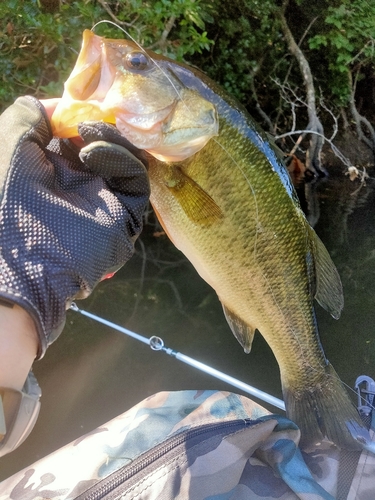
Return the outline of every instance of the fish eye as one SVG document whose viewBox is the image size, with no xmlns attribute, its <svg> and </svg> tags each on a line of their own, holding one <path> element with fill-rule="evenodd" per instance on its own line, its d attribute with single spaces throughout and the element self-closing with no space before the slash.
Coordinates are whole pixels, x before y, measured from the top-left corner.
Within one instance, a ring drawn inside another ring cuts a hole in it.
<svg viewBox="0 0 375 500">
<path fill-rule="evenodd" d="M 149 60 L 147 56 L 142 52 L 131 52 L 127 54 L 126 55 L 125 60 L 127 65 L 129 69 L 134 70 L 143 70 L 147 68 L 149 63 Z"/>
</svg>

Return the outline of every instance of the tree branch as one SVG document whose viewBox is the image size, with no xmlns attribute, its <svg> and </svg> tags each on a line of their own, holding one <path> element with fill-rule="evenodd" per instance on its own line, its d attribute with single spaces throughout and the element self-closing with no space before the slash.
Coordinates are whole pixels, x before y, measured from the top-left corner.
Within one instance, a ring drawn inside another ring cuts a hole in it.
<svg viewBox="0 0 375 500">
<path fill-rule="evenodd" d="M 270 118 L 261 107 L 258 99 L 258 95 L 255 86 L 253 77 L 250 84 L 251 86 L 252 95 L 255 102 L 255 106 L 258 112 L 268 126 L 269 128 L 269 132 L 273 135 L 275 135 L 276 131 L 273 123 L 272 122 Z"/>
<path fill-rule="evenodd" d="M 121 26 L 131 27 L 135 28 L 134 23 L 138 19 L 138 15 L 131 23 L 119 20 L 108 5 L 106 1 L 104 0 L 97 0 L 100 4 L 105 10 L 109 15 L 115 23 Z"/>
<path fill-rule="evenodd" d="M 310 134 L 314 136 L 318 136 L 322 140 L 322 144 L 326 141 L 330 146 L 332 150 L 336 157 L 337 157 L 341 160 L 343 164 L 349 168 L 353 167 L 353 166 L 349 159 L 345 157 L 337 147 L 333 144 L 332 140 L 327 138 L 321 133 L 311 129 L 307 129 L 305 130 L 297 130 L 278 135 L 274 137 L 275 141 L 280 139 L 294 135 L 299 135 L 302 137 L 307 134 Z M 299 138 L 299 142 L 301 142 L 300 140 Z"/>
<path fill-rule="evenodd" d="M 285 17 L 284 12 L 288 2 L 284 0 L 283 9 L 279 11 L 279 18 L 281 23 L 281 27 L 290 52 L 296 59 L 299 65 L 306 91 L 308 116 L 309 120 L 307 128 L 312 135 L 306 161 L 306 167 L 316 174 L 320 175 L 324 172 L 321 165 L 321 152 L 324 141 L 324 128 L 317 114 L 315 91 L 313 79 L 309 64 L 302 51 L 296 42 L 290 30 Z"/>
<path fill-rule="evenodd" d="M 359 113 L 356 107 L 355 100 L 355 95 L 356 85 L 353 81 L 351 72 L 348 70 L 349 87 L 350 85 L 351 92 L 349 104 L 350 106 L 350 110 L 356 125 L 357 134 L 360 140 L 370 148 L 375 153 L 375 131 L 373 127 L 366 117 L 365 117 Z M 370 139 L 366 136 L 363 130 L 363 126 L 366 127 L 367 131 L 370 136 Z"/>
<path fill-rule="evenodd" d="M 176 16 L 172 15 L 167 22 L 164 29 L 160 39 L 149 47 L 151 50 L 154 49 L 159 46 L 159 47 L 164 48 L 166 43 L 166 41 L 173 27 L 176 20 Z"/>
</svg>

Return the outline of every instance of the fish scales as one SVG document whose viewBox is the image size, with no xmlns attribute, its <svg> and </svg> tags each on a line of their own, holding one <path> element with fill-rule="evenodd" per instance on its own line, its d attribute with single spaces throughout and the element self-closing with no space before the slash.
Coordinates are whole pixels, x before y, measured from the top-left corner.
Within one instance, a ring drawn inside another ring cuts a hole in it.
<svg viewBox="0 0 375 500">
<path fill-rule="evenodd" d="M 165 229 L 176 246 L 182 250 L 200 274 L 217 292 L 222 303 L 244 322 L 259 330 L 273 351 L 279 364 L 284 392 L 303 393 L 308 386 L 311 391 L 325 374 L 326 361 L 318 339 L 315 317 L 312 308 L 312 289 L 313 271 L 306 255 L 311 254 L 305 219 L 300 210 L 295 208 L 287 191 L 280 188 L 280 179 L 274 169 L 267 169 L 264 175 L 259 172 L 263 167 L 265 159 L 251 143 L 238 149 L 234 147 L 236 140 L 222 141 L 221 137 L 227 135 L 226 126 L 220 124 L 220 137 L 210 141 L 205 148 L 196 154 L 193 162 L 186 161 L 186 166 L 176 165 L 197 182 L 212 198 L 222 210 L 223 216 L 209 226 L 194 224 L 182 210 L 179 201 L 170 191 L 164 178 L 165 166 L 152 162 L 149 170 L 152 190 L 151 201 Z M 244 141 L 245 137 L 238 134 L 237 141 Z M 254 161 L 247 161 L 246 155 L 252 156 Z M 302 430 L 312 436 L 310 428 Z M 297 420 L 298 415 L 289 415 Z M 228 157 L 228 147 L 232 153 Z"/>
<path fill-rule="evenodd" d="M 370 441 L 356 411 L 333 368 L 326 359 L 320 343 L 313 305 L 313 297 L 335 317 L 339 317 L 343 304 L 341 282 L 327 251 L 307 222 L 299 204 L 286 169 L 279 157 L 277 150 L 238 102 L 232 98 L 200 72 L 158 55 L 144 51 L 128 40 L 106 40 L 85 30 L 82 50 L 52 121 L 56 135 L 67 137 L 77 134 L 77 123 L 82 120 L 101 119 L 115 123 L 120 132 L 136 146 L 150 152 L 149 173 L 151 188 L 151 202 L 164 229 L 173 242 L 188 258 L 202 277 L 213 287 L 222 303 L 228 324 L 246 352 L 250 351 L 255 329 L 260 332 L 272 349 L 280 368 L 282 387 L 288 416 L 300 426 L 303 442 L 317 442 L 325 436 L 339 446 L 350 449 L 360 449 L 364 441 Z"/>
<path fill-rule="evenodd" d="M 217 291 L 221 301 L 244 321 L 260 331 L 274 352 L 282 371 L 290 375 L 290 366 L 295 367 L 294 384 L 304 380 L 305 365 L 310 352 L 314 353 L 308 364 L 320 370 L 325 361 L 314 337 L 316 325 L 311 310 L 311 295 L 306 260 L 306 253 L 310 251 L 306 234 L 304 217 L 290 202 L 290 195 L 281 189 L 278 174 L 269 168 L 265 175 L 259 175 L 264 158 L 251 143 L 229 157 L 226 150 L 234 151 L 235 139 L 228 142 L 214 139 L 195 155 L 194 163 L 188 161 L 184 171 L 207 192 L 222 210 L 224 216 L 209 226 L 202 226 L 193 223 L 186 214 L 182 214 L 178 199 L 173 196 L 164 180 L 163 165 L 151 162 L 150 175 L 152 190 L 151 200 L 173 242 L 182 250 L 205 280 Z M 246 154 L 260 157 L 251 162 L 247 161 Z M 230 135 L 221 124 L 222 135 Z M 244 141 L 244 136 L 240 136 L 235 140 Z M 235 167 L 234 162 L 239 163 L 241 170 Z M 212 156 L 216 160 L 213 165 Z"/>
</svg>

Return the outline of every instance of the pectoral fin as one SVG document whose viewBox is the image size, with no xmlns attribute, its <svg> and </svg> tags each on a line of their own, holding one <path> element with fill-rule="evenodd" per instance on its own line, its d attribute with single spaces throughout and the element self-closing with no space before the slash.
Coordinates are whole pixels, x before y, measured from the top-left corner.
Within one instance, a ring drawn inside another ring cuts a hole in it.
<svg viewBox="0 0 375 500">
<path fill-rule="evenodd" d="M 247 354 L 251 351 L 252 343 L 254 338 L 255 332 L 255 328 L 245 323 L 237 316 L 226 306 L 222 304 L 225 316 L 228 323 L 234 335 L 243 348 Z"/>
<path fill-rule="evenodd" d="M 335 319 L 339 319 L 344 303 L 342 285 L 340 277 L 336 268 L 327 250 L 322 242 L 313 230 L 309 227 L 311 233 L 313 244 L 313 252 L 315 260 L 316 288 L 315 298 L 323 308 L 327 310 Z"/>
<path fill-rule="evenodd" d="M 190 220 L 196 224 L 203 225 L 210 225 L 223 218 L 223 214 L 220 208 L 208 193 L 203 190 L 196 182 L 183 172 L 179 167 L 171 166 L 168 170 L 165 180 L 166 185 L 173 194 Z"/>
</svg>

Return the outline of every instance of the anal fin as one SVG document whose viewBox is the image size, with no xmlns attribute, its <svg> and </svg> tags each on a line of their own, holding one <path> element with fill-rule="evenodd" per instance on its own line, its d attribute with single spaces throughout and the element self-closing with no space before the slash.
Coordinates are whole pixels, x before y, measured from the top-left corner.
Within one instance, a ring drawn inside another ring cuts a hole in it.
<svg viewBox="0 0 375 500">
<path fill-rule="evenodd" d="M 241 319 L 234 313 L 224 304 L 222 304 L 224 313 L 227 321 L 234 335 L 243 348 L 247 355 L 251 350 L 252 344 L 254 337 L 256 329 L 246 323 Z"/>
</svg>

